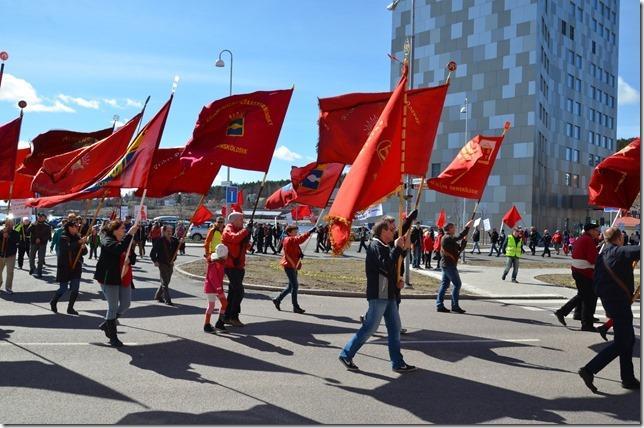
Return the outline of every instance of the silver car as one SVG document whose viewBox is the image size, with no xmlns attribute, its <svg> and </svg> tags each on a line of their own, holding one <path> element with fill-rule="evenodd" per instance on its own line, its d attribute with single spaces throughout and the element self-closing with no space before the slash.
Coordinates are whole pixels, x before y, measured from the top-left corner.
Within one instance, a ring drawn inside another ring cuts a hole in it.
<svg viewBox="0 0 644 428">
<path fill-rule="evenodd" d="M 208 231 L 211 226 L 212 222 L 206 222 L 200 225 L 192 225 L 189 229 L 187 235 L 189 239 L 196 241 L 200 241 L 206 238 Z"/>
</svg>

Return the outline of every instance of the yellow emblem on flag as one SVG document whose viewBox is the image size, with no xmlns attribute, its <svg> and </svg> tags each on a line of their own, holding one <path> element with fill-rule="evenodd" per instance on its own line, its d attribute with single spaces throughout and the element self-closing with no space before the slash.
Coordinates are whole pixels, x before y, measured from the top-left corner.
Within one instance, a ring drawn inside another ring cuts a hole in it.
<svg viewBox="0 0 644 428">
<path fill-rule="evenodd" d="M 232 116 L 226 130 L 226 136 L 239 137 L 244 136 L 244 119 L 243 115 L 236 115 Z"/>
</svg>

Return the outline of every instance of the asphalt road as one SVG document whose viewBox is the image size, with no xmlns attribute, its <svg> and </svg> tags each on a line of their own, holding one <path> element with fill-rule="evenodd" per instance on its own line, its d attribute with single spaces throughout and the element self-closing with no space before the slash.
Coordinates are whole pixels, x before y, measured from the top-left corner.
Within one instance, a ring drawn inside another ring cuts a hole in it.
<svg viewBox="0 0 644 428">
<path fill-rule="evenodd" d="M 151 301 L 159 276 L 147 257 L 142 260 L 135 270 L 136 287 L 132 308 L 121 320 L 120 337 L 127 345 L 120 349 L 108 348 L 102 332 L 96 329 L 107 307 L 96 284 L 90 280 L 94 262 L 89 261 L 81 287 L 82 293 L 76 307 L 80 317 L 51 313 L 48 302 L 57 285 L 28 277 L 25 271 L 17 271 L 13 296 L 0 292 L 0 422 L 8 424 L 232 424 L 236 423 L 293 424 L 325 423 L 344 424 L 388 424 L 565 423 L 588 424 L 635 423 L 641 422 L 640 393 L 621 389 L 617 360 L 607 367 L 595 381 L 601 393 L 593 396 L 575 372 L 605 344 L 597 333 L 580 332 L 578 322 L 570 320 L 568 329 L 559 325 L 551 313 L 562 301 L 464 301 L 465 315 L 436 313 L 432 301 L 408 300 L 400 304 L 403 323 L 410 333 L 402 337 L 405 361 L 420 368 L 415 372 L 402 375 L 390 371 L 384 324 L 354 359 L 362 372 L 347 372 L 336 359 L 340 349 L 358 328 L 358 318 L 366 309 L 366 299 L 300 296 L 300 304 L 308 311 L 302 315 L 293 314 L 287 300 L 278 313 L 265 293 L 247 292 L 240 317 L 248 325 L 225 334 L 207 334 L 202 331 L 204 301 L 201 283 L 177 275 L 172 279 L 174 308 Z M 640 375 L 640 329 L 637 325 L 636 376 Z M 197 258 L 201 249 L 191 247 L 181 261 Z"/>
</svg>

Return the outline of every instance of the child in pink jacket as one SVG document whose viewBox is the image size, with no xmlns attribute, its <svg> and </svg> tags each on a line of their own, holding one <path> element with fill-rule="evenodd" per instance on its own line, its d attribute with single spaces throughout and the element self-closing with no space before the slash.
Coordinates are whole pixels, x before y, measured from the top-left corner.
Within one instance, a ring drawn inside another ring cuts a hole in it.
<svg viewBox="0 0 644 428">
<path fill-rule="evenodd" d="M 207 306 L 205 314 L 204 331 L 210 333 L 214 332 L 216 327 L 217 330 L 226 331 L 223 320 L 223 316 L 227 306 L 227 300 L 223 289 L 224 267 L 228 254 L 228 248 L 222 244 L 218 244 L 210 257 L 206 259 L 207 263 L 207 272 L 204 284 L 204 292 L 207 298 Z M 218 298 L 221 304 L 220 316 L 214 327 L 210 324 L 211 316 L 214 311 L 216 300 Z"/>
</svg>

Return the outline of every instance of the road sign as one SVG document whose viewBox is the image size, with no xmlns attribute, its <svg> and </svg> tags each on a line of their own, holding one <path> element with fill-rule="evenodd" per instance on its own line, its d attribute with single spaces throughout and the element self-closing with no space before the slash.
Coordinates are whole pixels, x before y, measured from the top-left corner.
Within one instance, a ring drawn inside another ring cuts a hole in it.
<svg viewBox="0 0 644 428">
<path fill-rule="evenodd" d="M 613 212 L 619 212 L 620 209 L 618 208 L 604 208 L 604 212 L 608 213 Z"/>
<path fill-rule="evenodd" d="M 238 188 L 235 186 L 228 186 L 230 187 L 226 187 L 226 203 L 237 203 L 237 196 Z"/>
</svg>

